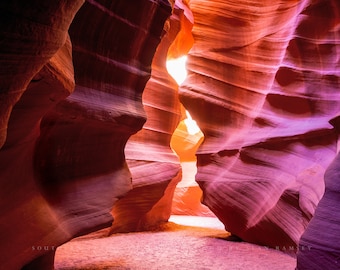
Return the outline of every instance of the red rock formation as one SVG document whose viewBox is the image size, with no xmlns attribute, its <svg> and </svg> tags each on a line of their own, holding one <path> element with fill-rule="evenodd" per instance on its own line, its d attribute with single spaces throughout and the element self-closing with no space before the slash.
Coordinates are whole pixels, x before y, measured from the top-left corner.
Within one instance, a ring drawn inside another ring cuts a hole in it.
<svg viewBox="0 0 340 270">
<path fill-rule="evenodd" d="M 35 142 L 39 135 L 39 123 L 42 116 L 59 101 L 71 93 L 74 87 L 73 69 L 71 59 L 71 50 L 70 41 L 66 42 L 68 27 L 83 1 L 51 1 L 47 4 L 43 1 L 26 1 L 22 4 L 17 1 L 0 3 L 1 42 L 0 44 L 1 56 L 0 74 L 1 94 L 0 102 L 1 118 L 0 182 L 1 214 L 0 222 L 1 226 L 0 235 L 2 243 L 0 253 L 0 264 L 2 269 L 18 269 L 43 254 L 51 254 L 43 259 L 48 263 L 53 259 L 56 243 L 60 244 L 70 237 L 56 218 L 56 214 L 49 206 L 36 183 L 33 161 Z M 47 245 L 45 249 L 40 249 L 43 245 Z"/>
<path fill-rule="evenodd" d="M 303 55 L 303 65 L 316 69 L 320 73 L 314 72 L 309 76 L 316 85 L 315 99 L 319 99 L 322 94 L 327 98 L 327 102 L 315 102 L 314 108 L 324 114 L 329 110 L 333 110 L 335 115 L 339 110 L 338 103 L 339 99 L 337 95 L 340 86 L 339 73 L 340 26 L 340 5 L 339 1 L 329 1 L 325 2 L 316 2 L 304 11 L 304 18 L 298 30 L 298 39 L 291 45 L 292 49 L 292 53 Z M 324 270 L 339 269 L 340 265 L 340 217 L 339 213 L 340 197 L 340 182 L 339 178 L 340 166 L 340 158 L 339 153 L 326 171 L 324 176 L 325 182 L 325 192 L 321 200 L 316 209 L 315 214 L 301 238 L 299 248 L 297 259 L 297 269 L 301 270 L 306 269 Z M 330 121 L 339 133 L 339 116 Z M 303 45 L 308 50 L 300 50 Z"/>
<path fill-rule="evenodd" d="M 340 155 L 338 155 L 326 171 L 325 176 L 325 180 L 326 188 L 325 193 L 317 207 L 315 214 L 301 238 L 299 248 L 297 259 L 297 269 L 300 270 L 306 269 L 327 270 L 339 269 L 340 259 L 340 221 L 339 208 L 338 208 L 340 200 L 340 183 L 339 179 L 340 165 Z"/>
<path fill-rule="evenodd" d="M 295 246 L 312 216 L 324 190 L 323 173 L 336 154 L 339 129 L 339 20 L 340 8 L 337 0 L 278 1 L 244 1 L 190 0 L 195 22 L 193 30 L 194 41 L 189 34 L 193 21 L 184 1 L 176 3 L 169 31 L 153 58 L 172 8 L 167 0 L 143 0 L 134 2 L 133 8 L 127 1 L 89 0 L 81 7 L 84 1 L 15 1 L 0 3 L 0 85 L 0 210 L 1 267 L 5 269 L 51 269 L 56 247 L 78 235 L 112 225 L 111 207 L 120 197 L 113 210 L 116 219 L 112 227 L 112 232 L 146 229 L 166 220 L 171 213 L 171 197 L 181 176 L 179 162 L 169 146 L 171 137 L 181 117 L 175 82 L 165 73 L 165 59 L 177 57 L 191 48 L 188 63 L 190 73 L 180 92 L 181 99 L 206 136 L 198 152 L 198 173 L 196 178 L 204 193 L 204 202 L 221 220 L 229 231 L 247 241 L 295 251 Z M 326 174 L 326 192 L 301 241 L 301 247 L 308 248 L 298 253 L 298 269 L 318 268 L 322 264 L 330 269 L 337 268 L 339 249 L 337 208 L 339 204 L 338 163 L 337 158 Z M 144 93 L 144 110 L 142 104 L 142 92 L 150 76 L 152 58 L 153 62 L 152 77 Z M 143 130 L 132 137 L 125 150 L 126 141 L 143 126 Z M 69 27 L 73 20 L 70 32 L 71 40 L 67 39 Z M 191 152 L 196 149 L 194 144 L 188 148 Z M 73 60 L 71 56 L 71 42 L 73 47 Z"/>
<path fill-rule="evenodd" d="M 181 101 L 198 123 L 205 136 L 205 140 L 198 152 L 198 172 L 196 179 L 204 192 L 204 202 L 220 219 L 229 231 L 247 241 L 269 246 L 294 249 L 324 191 L 323 174 L 336 152 L 337 132 L 328 122 L 339 113 L 339 81 L 337 71 L 338 59 L 335 55 L 338 44 L 339 28 L 335 22 L 338 18 L 338 8 L 333 1 L 247 1 L 239 2 L 190 0 L 195 22 L 193 32 L 195 42 L 188 58 L 189 76 L 180 89 Z"/>
<path fill-rule="evenodd" d="M 169 219 L 171 212 L 171 205 L 176 184 L 181 180 L 181 170 L 178 158 L 170 147 L 170 140 L 181 118 L 181 109 L 178 97 L 178 86 L 168 73 L 166 67 L 166 61 L 169 56 L 174 57 L 186 53 L 186 48 L 174 46 L 180 38 L 182 44 L 188 43 L 183 35 L 187 30 L 186 26 L 187 20 L 184 14 L 184 10 L 175 4 L 167 25 L 168 31 L 158 47 L 153 60 L 151 77 L 146 86 L 143 93 L 143 102 L 147 117 L 147 120 L 142 130 L 130 138 L 125 149 L 126 157 L 132 176 L 133 189 L 125 196 L 115 204 L 112 213 L 115 219 L 110 233 L 136 231 L 152 229 Z"/>
<path fill-rule="evenodd" d="M 5 269 L 18 269 L 27 263 L 26 269 L 52 269 L 54 253 L 57 246 L 78 235 L 112 225 L 112 217 L 110 211 L 114 202 L 131 188 L 131 176 L 124 159 L 124 146 L 130 135 L 138 131 L 145 121 L 145 114 L 142 107 L 141 96 L 145 85 L 150 76 L 150 68 L 153 55 L 159 42 L 165 21 L 172 11 L 167 1 L 138 1 L 133 12 L 124 1 L 88 1 L 82 6 L 72 23 L 70 34 L 73 45 L 73 58 L 76 86 L 72 95 L 65 99 L 73 90 L 74 84 L 70 42 L 65 43 L 69 26 L 82 1 L 54 1 L 50 2 L 30 1 L 23 3 L 0 4 L 1 20 L 1 49 L 5 57 L 0 68 L 3 93 L 1 100 L 1 132 L 3 146 L 0 152 L 1 206 L 1 239 L 7 245 L 2 245 L 0 265 Z M 7 139 L 5 135 L 9 116 Z M 64 44 L 63 48 L 56 52 Z"/>
<path fill-rule="evenodd" d="M 1 20 L 0 18 L 1 40 L 1 52 L 0 77 L 1 84 L 0 113 L 0 148 L 6 142 L 8 122 L 14 105 L 18 101 L 32 79 L 66 41 L 68 27 L 72 20 L 74 15 L 84 0 L 72 1 L 53 1 L 49 3 L 37 0 L 29 0 L 22 3 L 19 1 L 16 0 L 8 2 L 6 1 L 0 4 Z"/>
</svg>

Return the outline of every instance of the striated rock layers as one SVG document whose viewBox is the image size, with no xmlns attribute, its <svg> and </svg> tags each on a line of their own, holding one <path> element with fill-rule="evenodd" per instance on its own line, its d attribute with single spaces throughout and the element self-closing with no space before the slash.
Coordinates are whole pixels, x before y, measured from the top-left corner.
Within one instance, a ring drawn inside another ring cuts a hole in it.
<svg viewBox="0 0 340 270">
<path fill-rule="evenodd" d="M 180 99 L 203 131 L 205 139 L 198 151 L 198 172 L 196 179 L 203 191 L 205 203 L 225 225 L 227 230 L 247 241 L 282 249 L 295 251 L 300 237 L 309 222 L 324 191 L 323 173 L 337 152 L 337 131 L 330 123 L 339 113 L 340 106 L 339 77 L 339 4 L 334 1 L 213 1 L 191 0 L 190 5 L 195 21 L 193 32 L 195 42 L 188 58 L 189 76 L 180 88 Z M 333 197 L 333 207 L 340 202 L 338 198 Z"/>
<path fill-rule="evenodd" d="M 167 0 L 139 0 L 131 4 L 124 0 L 50 1 L 32 0 L 22 1 L 12 0 L 0 4 L 0 194 L 0 238 L 3 242 L 0 251 L 0 266 L 5 269 L 52 269 L 55 248 L 76 236 L 112 225 L 111 232 L 145 230 L 167 220 L 171 212 L 171 200 L 181 173 L 179 161 L 169 146 L 172 134 L 183 117 L 178 100 L 177 86 L 165 71 L 165 59 L 179 56 L 191 49 L 188 60 L 189 77 L 180 88 L 180 99 L 200 126 L 205 138 L 197 153 L 198 168 L 197 181 L 203 192 L 204 202 L 225 225 L 227 230 L 247 241 L 295 252 L 297 243 L 311 218 L 316 213 L 301 240 L 301 245 L 314 250 L 298 253 L 298 269 L 309 269 L 311 264 L 323 262 L 331 270 L 338 262 L 338 207 L 339 203 L 338 158 L 325 174 L 326 191 L 316 211 L 316 207 L 324 192 L 324 172 L 336 155 L 339 126 L 339 20 L 340 8 L 337 0 L 278 1 L 235 1 L 196 0 L 175 2 L 172 18 L 165 24 L 173 9 Z M 189 34 L 193 21 L 186 7 L 187 1 L 194 15 L 193 41 Z"/>
<path fill-rule="evenodd" d="M 302 236 L 299 243 L 299 249 L 297 259 L 297 270 L 305 270 L 309 269 L 322 270 L 328 270 L 339 269 L 340 259 L 340 217 L 339 213 L 340 191 L 340 156 L 339 154 L 326 171 L 325 176 L 325 193 L 319 203 L 314 216 L 308 225 L 306 230 Z"/>
<path fill-rule="evenodd" d="M 47 4 L 42 1 L 34 0 L 25 1 L 25 3 L 15 0 L 9 3 L 5 2 L 0 4 L 1 20 L 0 18 L 1 36 L 0 81 L 1 85 L 0 100 L 0 147 L 5 144 L 7 135 L 8 123 L 13 107 L 20 98 L 32 79 L 66 41 L 68 28 L 72 20 L 74 15 L 84 1 L 80 0 L 71 2 L 65 0 L 61 1 L 53 1 Z"/>
<path fill-rule="evenodd" d="M 112 213 L 115 220 L 111 228 L 111 233 L 147 230 L 154 229 L 162 223 L 167 221 L 171 213 L 171 205 L 176 185 L 182 178 L 181 167 L 177 156 L 170 147 L 170 140 L 181 118 L 181 107 L 178 96 L 178 86 L 168 73 L 166 67 L 166 60 L 170 57 L 176 57 L 186 53 L 192 44 L 192 39 L 186 37 L 187 27 L 192 26 L 184 14 L 186 7 L 182 5 L 178 6 L 178 0 L 173 8 L 173 12 L 166 25 L 168 32 L 163 38 L 157 49 L 153 60 L 151 77 L 146 86 L 143 93 L 143 104 L 147 116 L 147 120 L 141 131 L 131 137 L 127 143 L 125 151 L 127 163 L 132 175 L 132 190 L 115 204 Z"/>
<path fill-rule="evenodd" d="M 142 104 L 142 92 L 150 76 L 152 58 L 163 32 L 163 25 L 171 13 L 171 7 L 167 1 L 154 1 L 144 0 L 134 3 L 134 10 L 123 1 L 44 1 L 34 0 L 23 3 L 16 1 L 0 4 L 1 41 L 0 48 L 2 54 L 0 67 L 1 85 L 1 118 L 0 183 L 1 202 L 0 237 L 2 241 L 0 263 L 3 269 L 18 269 L 25 265 L 25 269 L 48 269 L 53 267 L 53 260 L 56 247 L 76 236 L 111 225 L 112 221 L 111 209 L 115 201 L 131 189 L 131 176 L 125 161 L 124 148 L 129 136 L 141 129 L 146 117 Z M 71 40 L 67 39 L 69 29 Z"/>
<path fill-rule="evenodd" d="M 75 14 L 84 1 L 52 1 L 48 3 L 41 1 L 11 1 L 0 3 L 0 49 L 1 53 L 0 78 L 1 141 L 0 160 L 0 207 L 1 211 L 0 224 L 0 238 L 2 242 L 0 250 L 0 264 L 2 269 L 19 269 L 24 265 L 43 254 L 51 253 L 51 256 L 45 256 L 44 260 L 50 264 L 53 259 L 53 253 L 56 245 L 69 239 L 70 235 L 64 230 L 65 226 L 58 219 L 56 211 L 51 208 L 37 183 L 36 172 L 33 167 L 34 153 L 35 144 L 39 135 L 39 123 L 43 115 L 59 101 L 71 93 L 74 87 L 74 81 L 70 43 L 67 39 L 69 26 Z M 42 245 L 48 246 L 44 251 L 35 248 Z"/>
</svg>

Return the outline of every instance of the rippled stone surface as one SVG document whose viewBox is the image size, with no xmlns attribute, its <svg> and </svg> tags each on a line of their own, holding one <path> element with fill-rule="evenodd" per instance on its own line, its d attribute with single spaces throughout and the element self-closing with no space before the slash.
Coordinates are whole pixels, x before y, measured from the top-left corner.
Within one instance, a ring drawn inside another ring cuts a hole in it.
<svg viewBox="0 0 340 270">
<path fill-rule="evenodd" d="M 338 158 L 328 167 L 338 151 L 337 143 L 339 130 L 339 2 L 334 0 L 276 1 L 241 1 L 193 0 L 189 1 L 143 0 L 134 2 L 133 6 L 124 0 L 50 1 L 29 0 L 21 3 L 15 1 L 0 3 L 0 161 L 0 238 L 5 243 L 0 249 L 0 264 L 5 269 L 48 269 L 52 267 L 56 247 L 78 235 L 111 226 L 111 232 L 147 230 L 167 220 L 172 210 L 171 200 L 182 176 L 180 162 L 192 162 L 201 138 L 178 134 L 176 139 L 187 140 L 187 144 L 173 146 L 180 158 L 169 148 L 171 137 L 184 116 L 178 101 L 177 86 L 165 71 L 165 59 L 179 57 L 190 50 L 188 63 L 189 77 L 180 88 L 180 99 L 204 132 L 204 141 L 197 152 L 198 168 L 197 181 L 203 192 L 203 201 L 217 216 L 230 232 L 249 242 L 294 251 L 302 233 L 307 229 L 301 240 L 298 261 L 298 269 L 336 269 L 339 256 L 338 235 L 339 217 Z M 197 212 L 200 189 L 182 183 L 177 188 L 184 192 L 175 196 L 175 207 L 185 201 Z M 172 11 L 172 4 L 174 8 L 170 21 L 166 22 Z M 178 206 L 179 213 L 188 213 Z M 193 38 L 190 33 L 194 21 Z M 192 13 L 185 7 L 188 2 Z"/>
<path fill-rule="evenodd" d="M 266 2 L 250 1 L 244 2 L 191 0 L 190 5 L 195 21 L 193 32 L 195 42 L 188 58 L 189 76 L 180 89 L 180 98 L 199 125 L 206 138 L 198 151 L 198 172 L 196 179 L 203 190 L 205 203 L 219 218 L 230 232 L 247 241 L 264 245 L 295 248 L 324 191 L 323 174 L 337 152 L 337 131 L 330 123 L 339 113 L 339 91 L 338 56 L 339 46 L 338 5 L 333 1 L 274 1 Z"/>
<path fill-rule="evenodd" d="M 176 185 L 182 178 L 181 168 L 178 157 L 170 147 L 171 138 L 181 118 L 181 107 L 178 96 L 178 86 L 166 69 L 166 62 L 169 57 L 178 57 L 185 49 L 175 46 L 179 39 L 185 42 L 182 32 L 188 30 L 183 26 L 185 19 L 184 10 L 175 4 L 172 15 L 165 26 L 168 32 L 163 38 L 157 49 L 153 60 L 151 77 L 146 86 L 143 93 L 143 104 L 147 116 L 147 120 L 142 130 L 130 138 L 125 149 L 126 159 L 132 174 L 132 190 L 114 205 L 112 213 L 115 219 L 111 229 L 111 233 L 147 230 L 152 229 L 167 221 L 170 217 L 172 201 Z"/>
<path fill-rule="evenodd" d="M 1 53 L 0 76 L 1 91 L 0 98 L 1 147 L 0 152 L 0 207 L 1 211 L 0 224 L 0 236 L 2 243 L 0 250 L 0 266 L 5 269 L 19 269 L 26 264 L 44 254 L 44 263 L 47 270 L 53 263 L 55 246 L 67 240 L 70 236 L 65 231 L 65 225 L 58 220 L 56 211 L 50 207 L 37 182 L 35 171 L 33 166 L 36 140 L 39 136 L 39 126 L 41 117 L 59 101 L 67 97 L 73 90 L 75 84 L 74 80 L 71 53 L 71 46 L 67 31 L 73 17 L 84 1 L 50 1 L 48 4 L 42 1 L 26 1 L 22 4 L 17 1 L 0 3 L 0 49 Z M 41 250 L 43 245 L 47 246 L 46 250 Z"/>
<path fill-rule="evenodd" d="M 80 0 L 71 2 L 67 1 L 52 1 L 48 4 L 38 0 L 30 0 L 23 3 L 15 0 L 10 2 L 4 2 L 0 4 L 1 20 L 0 19 L 1 39 L 1 51 L 0 78 L 1 82 L 0 103 L 0 146 L 3 146 L 6 141 L 8 124 L 9 119 L 14 106 L 18 101 L 32 79 L 66 41 L 68 28 L 72 20 L 74 15 L 84 1 Z"/>
<path fill-rule="evenodd" d="M 133 13 L 125 1 L 88 1 L 81 1 L 54 1 L 46 3 L 41 1 L 27 1 L 23 3 L 0 4 L 1 20 L 1 51 L 7 57 L 2 59 L 1 72 L 2 93 L 1 106 L 1 138 L 3 146 L 0 152 L 1 206 L 1 239 L 6 243 L 1 250 L 1 266 L 7 269 L 18 269 L 27 264 L 25 269 L 53 269 L 53 258 L 56 247 L 76 236 L 110 226 L 113 220 L 110 211 L 115 201 L 131 189 L 131 175 L 125 160 L 124 149 L 127 139 L 142 127 L 146 117 L 142 104 L 142 92 L 150 76 L 152 58 L 162 35 L 164 22 L 171 15 L 171 6 L 165 1 L 139 1 Z M 65 43 L 69 31 L 71 39 Z"/>
<path fill-rule="evenodd" d="M 297 258 L 297 269 L 301 270 L 306 269 L 325 269 L 330 270 L 339 268 L 340 258 L 340 234 L 339 236 L 340 224 L 339 206 L 340 198 L 340 183 L 339 179 L 340 163 L 340 155 L 338 155 L 327 169 L 325 175 L 325 193 L 319 203 L 314 216 L 308 225 L 299 242 L 299 250 Z"/>
</svg>

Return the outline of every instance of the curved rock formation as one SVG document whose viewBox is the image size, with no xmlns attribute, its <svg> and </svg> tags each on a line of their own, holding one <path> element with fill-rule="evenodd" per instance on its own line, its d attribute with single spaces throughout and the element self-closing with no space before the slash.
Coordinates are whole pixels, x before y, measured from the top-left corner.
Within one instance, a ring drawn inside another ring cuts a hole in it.
<svg viewBox="0 0 340 270">
<path fill-rule="evenodd" d="M 272 1 L 268 2 L 248 1 L 239 2 L 190 0 L 190 5 L 195 21 L 193 32 L 195 42 L 188 58 L 189 76 L 180 89 L 181 101 L 198 123 L 205 136 L 205 140 L 198 151 L 198 173 L 196 178 L 204 193 L 204 202 L 219 218 L 230 232 L 247 241 L 278 248 L 294 250 L 324 191 L 323 173 L 337 152 L 337 132 L 329 122 L 339 111 L 339 90 L 338 58 L 336 54 L 339 45 L 338 8 L 334 1 Z"/>
<path fill-rule="evenodd" d="M 56 243 L 60 243 L 70 238 L 56 219 L 55 213 L 49 206 L 36 183 L 33 161 L 35 143 L 39 135 L 39 124 L 41 117 L 59 101 L 71 93 L 74 87 L 73 68 L 71 60 L 71 48 L 67 32 L 73 17 L 84 1 L 51 1 L 47 4 L 43 1 L 12 1 L 0 3 L 0 43 L 1 59 L 0 72 L 1 96 L 0 100 L 1 130 L 0 171 L 1 223 L 0 238 L 2 239 L 0 264 L 3 269 L 18 269 L 43 254 L 51 254 L 43 259 L 50 266 L 53 259 Z M 42 250 L 36 246 L 46 244 L 46 249 Z"/>
<path fill-rule="evenodd" d="M 340 200 L 340 156 L 339 154 L 325 172 L 325 182 L 326 186 L 325 193 L 319 203 L 314 216 L 308 225 L 306 230 L 302 236 L 299 243 L 299 249 L 297 259 L 297 270 L 310 269 L 321 270 L 328 270 L 339 269 L 340 259 L 340 223 L 339 208 L 338 208 Z"/>
<path fill-rule="evenodd" d="M 188 1 L 146 0 L 134 1 L 133 6 L 126 0 L 106 1 L 102 0 L 70 1 L 13 0 L 0 3 L 0 192 L 0 239 L 4 242 L 0 249 L 0 266 L 5 269 L 52 269 L 55 248 L 78 235 L 111 226 L 111 232 L 145 230 L 167 220 L 171 212 L 171 202 L 177 182 L 181 179 L 180 161 L 192 161 L 197 141 L 189 146 L 179 160 L 169 146 L 172 135 L 183 117 L 178 99 L 177 86 L 164 69 L 166 59 L 181 56 L 191 48 L 188 60 L 189 77 L 180 88 L 180 99 L 199 125 L 205 138 L 197 153 L 198 167 L 197 181 L 203 192 L 203 201 L 225 225 L 227 230 L 247 241 L 294 252 L 302 233 L 297 269 L 335 269 L 339 261 L 338 227 L 339 185 L 338 177 L 339 157 L 334 161 L 325 174 L 326 192 L 319 203 L 324 191 L 324 172 L 337 153 L 340 103 L 339 96 L 340 6 L 337 0 L 265 1 L 238 1 L 192 0 Z M 196 187 L 187 199 L 191 202 L 191 195 L 200 196 Z"/>
<path fill-rule="evenodd" d="M 181 109 L 178 96 L 178 86 L 168 73 L 166 67 L 166 62 L 169 57 L 176 57 L 187 52 L 189 46 L 181 46 L 192 41 L 185 39 L 188 22 L 184 13 L 184 9 L 176 3 L 173 8 L 173 12 L 166 25 L 168 33 L 163 37 L 157 49 L 153 60 L 151 77 L 146 86 L 143 93 L 143 104 L 147 116 L 147 120 L 142 130 L 130 138 L 125 149 L 126 159 L 131 172 L 133 189 L 114 205 L 112 212 L 115 220 L 111 228 L 111 233 L 136 231 L 153 229 L 170 218 L 172 201 L 176 185 L 181 179 L 182 175 L 178 158 L 170 147 L 170 140 L 181 118 Z M 175 46 L 178 42 L 180 46 Z"/>
<path fill-rule="evenodd" d="M 53 269 L 53 258 L 56 247 L 76 236 L 111 225 L 112 219 L 110 211 L 114 202 L 131 188 L 131 176 L 126 164 L 124 154 L 125 144 L 130 135 L 138 131 L 146 120 L 141 100 L 142 92 L 150 76 L 152 58 L 161 37 L 165 20 L 170 16 L 171 8 L 167 1 L 139 1 L 133 13 L 124 1 L 89 1 L 84 4 L 76 15 L 69 30 L 73 47 L 74 76 L 71 53 L 71 42 L 65 43 L 70 23 L 83 1 L 55 1 L 49 2 L 35 1 L 0 3 L 1 21 L 1 51 L 7 57 L 2 59 L 1 72 L 2 93 L 1 104 L 1 132 L 3 146 L 0 152 L 1 206 L 1 239 L 7 244 L 2 246 L 0 264 L 4 269 L 18 269 L 26 264 L 25 269 Z M 8 118 L 8 137 L 5 136 Z M 76 84 L 74 92 L 66 98 L 74 89 L 74 77 Z"/>
<path fill-rule="evenodd" d="M 37 0 L 29 0 L 22 3 L 17 0 L 9 2 L 4 2 L 0 4 L 1 53 L 0 76 L 1 85 L 0 112 L 0 148 L 6 142 L 8 122 L 14 106 L 18 101 L 32 79 L 66 41 L 68 28 L 75 14 L 85 0 L 69 1 L 52 1 L 49 3 Z"/>
</svg>

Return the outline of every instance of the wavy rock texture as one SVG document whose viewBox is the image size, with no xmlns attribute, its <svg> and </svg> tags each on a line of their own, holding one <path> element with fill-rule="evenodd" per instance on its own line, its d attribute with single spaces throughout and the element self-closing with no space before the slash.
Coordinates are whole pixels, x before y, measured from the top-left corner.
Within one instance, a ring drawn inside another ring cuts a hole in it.
<svg viewBox="0 0 340 270">
<path fill-rule="evenodd" d="M 196 179 L 204 193 L 204 202 L 219 218 L 230 232 L 247 241 L 264 245 L 294 250 L 324 191 L 323 173 L 337 152 L 337 132 L 329 121 L 339 115 L 339 24 L 339 8 L 335 1 L 238 1 L 211 1 L 191 0 L 190 5 L 195 21 L 193 32 L 195 42 L 188 58 L 189 77 L 180 88 L 180 99 L 198 123 L 205 136 L 204 142 L 198 151 L 198 172 Z"/>
<path fill-rule="evenodd" d="M 74 15 L 84 1 L 80 0 L 71 2 L 69 1 L 52 1 L 49 3 L 37 0 L 31 0 L 22 2 L 15 0 L 10 2 L 1 2 L 0 7 L 1 50 L 0 78 L 1 83 L 0 104 L 0 148 L 6 142 L 8 122 L 14 106 L 18 101 L 32 79 L 66 41 L 68 28 L 72 20 Z"/>
<path fill-rule="evenodd" d="M 340 218 L 338 210 L 340 203 L 340 183 L 339 176 L 340 166 L 339 153 L 326 171 L 324 176 L 325 182 L 325 192 L 317 207 L 315 214 L 302 236 L 300 240 L 299 250 L 297 258 L 297 269 L 326 269 L 328 270 L 340 268 L 340 240 L 339 236 L 340 226 Z M 308 66 L 317 63 L 317 69 L 321 71 L 318 77 L 316 76 L 318 90 L 316 96 L 319 97 L 321 90 L 324 95 L 329 97 L 329 105 L 325 103 L 321 108 L 328 106 L 336 108 L 333 104 L 337 104 L 338 97 L 334 94 L 338 92 L 340 84 L 339 76 L 340 40 L 340 3 L 337 1 L 329 1 L 325 3 L 321 2 L 307 8 L 304 13 L 306 17 L 304 27 L 300 28 L 301 43 L 309 45 L 309 49 L 305 55 L 305 61 Z M 339 133 L 339 116 L 330 121 Z M 302 34 L 308 24 L 314 28 Z"/>
<path fill-rule="evenodd" d="M 1 108 L 2 140 L 4 144 L 0 152 L 1 206 L 1 239 L 7 244 L 2 246 L 0 264 L 5 269 L 18 269 L 26 264 L 25 269 L 53 269 L 53 260 L 56 247 L 76 236 L 112 225 L 111 209 L 114 202 L 131 188 L 131 175 L 126 165 L 124 154 L 124 146 L 130 135 L 138 131 L 146 120 L 141 100 L 142 92 L 149 77 L 152 58 L 161 37 L 164 23 L 171 13 L 171 8 L 167 1 L 138 1 L 133 12 L 124 1 L 88 1 L 82 6 L 72 22 L 70 33 L 73 49 L 74 76 L 71 53 L 71 42 L 65 43 L 70 23 L 83 1 L 54 1 L 50 2 L 28 1 L 21 3 L 1 4 L 1 52 L 5 55 L 0 69 L 2 89 Z M 76 81 L 75 91 L 67 98 L 73 90 Z M 7 118 L 10 118 L 6 132 Z"/>
<path fill-rule="evenodd" d="M 323 174 L 336 154 L 339 129 L 339 20 L 340 8 L 337 0 L 278 1 L 239 1 L 195 0 L 172 3 L 174 11 L 169 23 L 165 24 L 173 9 L 167 0 L 139 0 L 131 4 L 124 0 L 52 1 L 27 0 L 19 1 L 13 0 L 0 4 L 0 206 L 1 267 L 5 269 L 52 269 L 56 247 L 79 235 L 112 225 L 111 232 L 140 230 L 147 229 L 167 220 L 171 212 L 171 200 L 181 176 L 179 160 L 169 147 L 171 136 L 182 118 L 176 84 L 165 71 L 165 60 L 185 53 L 192 47 L 188 61 L 189 77 L 180 89 L 180 98 L 204 133 L 205 139 L 198 151 L 198 167 L 197 182 L 203 190 L 204 202 L 225 225 L 227 230 L 249 242 L 295 251 L 297 243 L 311 218 L 315 214 L 301 240 L 298 261 L 298 269 L 336 269 L 339 262 L 339 222 L 337 211 L 339 204 L 338 157 L 325 173 L 326 191 L 316 211 L 316 207 L 324 192 Z M 152 76 L 145 90 L 142 103 L 142 92 L 151 75 L 151 62 L 153 67 Z M 187 150 L 195 151 L 197 144 L 189 144 Z M 184 5 L 188 1 L 194 17 Z M 197 188 L 188 193 L 193 194 L 197 197 Z M 193 40 L 190 34 L 193 20 Z M 154 56 L 163 34 L 163 39 Z"/>
<path fill-rule="evenodd" d="M 158 47 L 153 60 L 151 77 L 146 86 L 143 93 L 143 102 L 147 117 L 147 120 L 142 130 L 130 138 L 125 148 L 126 159 L 131 172 L 133 189 L 115 204 L 112 211 L 115 220 L 111 228 L 111 233 L 147 230 L 152 229 L 167 221 L 170 217 L 172 201 L 176 185 L 181 179 L 181 169 L 178 157 L 170 147 L 171 138 L 181 118 L 181 107 L 178 96 L 178 86 L 168 73 L 166 67 L 166 61 L 169 55 L 179 56 L 184 49 L 172 45 L 180 40 L 186 43 L 182 32 L 186 32 L 184 10 L 174 4 L 173 13 L 166 25 L 168 30 Z"/>
<path fill-rule="evenodd" d="M 70 94 L 74 87 L 73 68 L 71 60 L 71 49 L 70 42 L 67 42 L 41 70 L 33 79 L 12 110 L 8 127 L 7 140 L 0 152 L 1 176 L 1 238 L 8 245 L 2 245 L 1 265 L 6 269 L 16 269 L 44 253 L 52 253 L 44 259 L 35 259 L 40 263 L 52 257 L 53 263 L 53 254 L 57 245 L 69 238 L 68 234 L 64 232 L 64 226 L 57 219 L 40 188 L 36 183 L 35 171 L 32 165 L 34 158 L 35 143 L 39 135 L 39 125 L 42 115 L 52 108 L 56 103 Z M 35 246 L 46 245 L 46 250 L 40 250 Z M 16 258 L 14 261 L 8 258 Z"/>
<path fill-rule="evenodd" d="M 324 269 L 328 270 L 339 269 L 340 259 L 340 218 L 338 208 L 340 200 L 340 183 L 339 179 L 340 165 L 340 156 L 339 154 L 326 171 L 325 176 L 325 180 L 326 188 L 325 193 L 317 207 L 315 214 L 311 221 L 308 225 L 306 230 L 300 240 L 299 250 L 297 258 L 297 269 L 312 269 L 319 270 Z"/>
<path fill-rule="evenodd" d="M 0 207 L 1 211 L 0 224 L 0 237 L 3 242 L 0 249 L 0 264 L 2 269 L 18 269 L 36 258 L 38 264 L 40 260 L 39 256 L 44 253 L 49 254 L 42 259 L 50 266 L 53 260 L 55 245 L 65 241 L 70 238 L 63 225 L 57 220 L 56 213 L 47 202 L 36 182 L 35 173 L 33 165 L 35 143 L 39 135 L 39 124 L 41 117 L 59 101 L 71 93 L 74 87 L 73 67 L 71 60 L 71 48 L 67 32 L 69 26 L 73 18 L 83 1 L 51 1 L 47 3 L 43 1 L 26 1 L 22 4 L 17 1 L 0 3 L 0 32 L 1 38 L 0 49 L 1 53 L 0 76 L 1 91 L 0 106 L 1 143 L 0 158 Z M 46 250 L 39 250 L 34 247 L 40 244 L 48 245 Z"/>
</svg>

